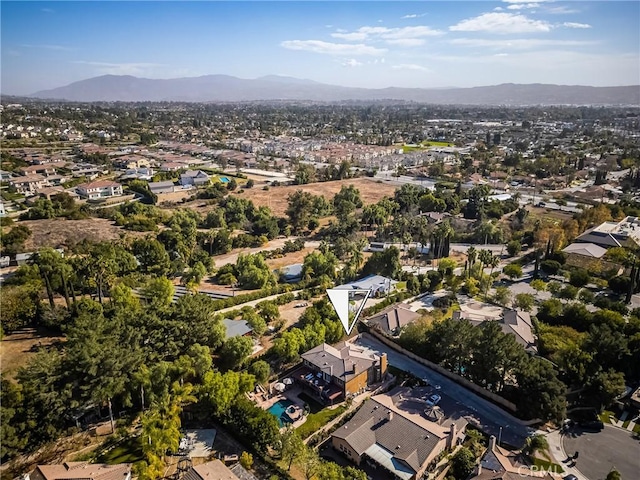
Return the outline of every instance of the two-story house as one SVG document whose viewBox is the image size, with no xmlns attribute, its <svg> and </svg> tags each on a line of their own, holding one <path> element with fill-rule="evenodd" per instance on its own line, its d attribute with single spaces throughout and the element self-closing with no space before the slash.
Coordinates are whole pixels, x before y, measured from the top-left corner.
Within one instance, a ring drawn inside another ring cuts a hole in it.
<svg viewBox="0 0 640 480">
<path fill-rule="evenodd" d="M 368 386 L 382 381 L 387 373 L 388 363 L 386 353 L 381 355 L 370 349 L 345 341 L 332 346 L 327 344 L 320 345 L 302 354 L 303 366 L 293 375 L 301 385 L 316 395 L 322 400 L 328 403 L 332 403 L 339 399 L 343 399 L 365 391 Z"/>
<path fill-rule="evenodd" d="M 122 185 L 116 182 L 105 180 L 97 181 L 80 185 L 77 188 L 78 194 L 82 197 L 90 200 L 120 196 L 123 194 Z"/>
</svg>

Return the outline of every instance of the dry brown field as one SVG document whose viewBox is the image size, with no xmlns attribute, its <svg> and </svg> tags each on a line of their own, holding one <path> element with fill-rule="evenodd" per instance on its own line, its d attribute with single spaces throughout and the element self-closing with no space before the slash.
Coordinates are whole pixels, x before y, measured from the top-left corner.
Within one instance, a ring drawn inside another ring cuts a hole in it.
<svg viewBox="0 0 640 480">
<path fill-rule="evenodd" d="M 13 378 L 17 372 L 18 368 L 26 365 L 30 358 L 36 355 L 37 350 L 41 348 L 45 348 L 57 342 L 64 341 L 64 337 L 54 336 L 50 336 L 50 332 L 44 330 L 40 330 L 29 328 L 4 336 L 0 344 L 0 371 L 9 378 Z"/>
<path fill-rule="evenodd" d="M 149 232 L 132 232 L 115 225 L 111 220 L 100 218 L 92 218 L 80 220 L 67 220 L 62 218 L 55 219 L 22 221 L 17 224 L 24 224 L 32 231 L 32 235 L 25 242 L 25 251 L 32 251 L 44 247 L 70 247 L 85 239 L 98 242 L 118 239 L 121 234 L 136 236 L 143 236 Z"/>
</svg>

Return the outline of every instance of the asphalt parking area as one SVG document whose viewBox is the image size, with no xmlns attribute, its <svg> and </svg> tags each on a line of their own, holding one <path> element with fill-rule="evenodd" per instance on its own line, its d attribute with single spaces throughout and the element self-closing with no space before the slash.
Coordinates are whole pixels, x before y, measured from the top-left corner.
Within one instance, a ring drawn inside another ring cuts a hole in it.
<svg viewBox="0 0 640 480">
<path fill-rule="evenodd" d="M 564 451 L 570 456 L 580 452 L 575 467 L 591 480 L 603 479 L 614 467 L 620 472 L 623 479 L 635 479 L 640 477 L 640 440 L 633 437 L 633 433 L 606 424 L 604 429 L 599 432 L 584 431 L 578 427 L 571 429 L 563 438 Z"/>
</svg>

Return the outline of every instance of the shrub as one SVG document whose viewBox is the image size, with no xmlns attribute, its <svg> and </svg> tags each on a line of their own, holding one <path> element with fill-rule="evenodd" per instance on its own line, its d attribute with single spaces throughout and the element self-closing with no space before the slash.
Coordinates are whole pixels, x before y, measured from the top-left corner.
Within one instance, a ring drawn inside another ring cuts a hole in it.
<svg viewBox="0 0 640 480">
<path fill-rule="evenodd" d="M 560 263 L 554 260 L 545 260 L 540 263 L 540 266 L 541 270 L 549 275 L 554 275 L 558 273 L 561 267 Z"/>
<path fill-rule="evenodd" d="M 580 288 L 588 284 L 591 278 L 588 272 L 585 269 L 579 268 L 574 270 L 570 272 L 569 282 L 572 286 Z"/>
</svg>

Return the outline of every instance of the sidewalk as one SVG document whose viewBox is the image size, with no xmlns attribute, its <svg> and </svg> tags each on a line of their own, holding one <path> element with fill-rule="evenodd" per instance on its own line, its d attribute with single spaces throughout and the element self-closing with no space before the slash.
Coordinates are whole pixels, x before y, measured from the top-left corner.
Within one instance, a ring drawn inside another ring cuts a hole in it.
<svg viewBox="0 0 640 480">
<path fill-rule="evenodd" d="M 562 441 L 563 436 L 559 429 L 548 432 L 542 430 L 535 432 L 544 435 L 547 439 L 549 446 L 549 452 L 557 464 L 561 465 L 564 470 L 562 477 L 572 474 L 576 476 L 580 480 L 590 480 L 576 468 L 568 466 L 570 462 L 562 462 L 568 458 L 568 456 L 564 449 Z"/>
</svg>

